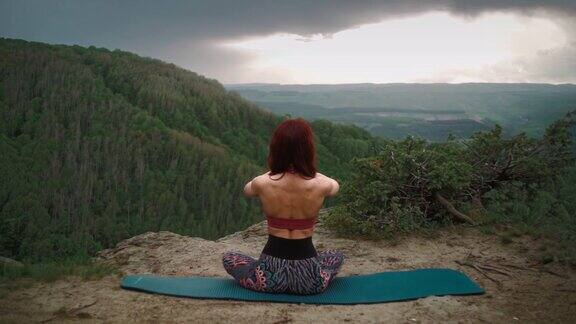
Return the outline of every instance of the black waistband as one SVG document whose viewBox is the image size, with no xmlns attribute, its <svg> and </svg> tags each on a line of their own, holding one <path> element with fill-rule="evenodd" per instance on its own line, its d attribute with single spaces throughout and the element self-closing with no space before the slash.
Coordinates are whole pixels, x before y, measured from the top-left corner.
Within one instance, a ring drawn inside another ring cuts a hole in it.
<svg viewBox="0 0 576 324">
<path fill-rule="evenodd" d="M 317 252 L 312 242 L 312 238 L 310 237 L 302 239 L 287 239 L 271 235 L 268 235 L 268 240 L 262 252 L 267 255 L 284 259 L 295 260 L 317 257 Z"/>
</svg>

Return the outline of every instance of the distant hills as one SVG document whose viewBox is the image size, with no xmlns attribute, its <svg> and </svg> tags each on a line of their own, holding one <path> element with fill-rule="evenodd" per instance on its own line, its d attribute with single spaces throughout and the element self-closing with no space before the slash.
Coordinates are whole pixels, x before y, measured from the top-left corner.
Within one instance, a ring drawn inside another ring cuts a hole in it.
<svg viewBox="0 0 576 324">
<path fill-rule="evenodd" d="M 476 131 L 489 129 L 495 123 L 502 125 L 507 132 L 511 134 L 524 131 L 533 136 L 541 135 L 546 126 L 569 111 L 576 109 L 576 85 L 571 84 L 557 85 L 544 84 L 480 83 L 452 84 L 363 84 L 288 85 L 272 84 L 229 84 L 227 88 L 275 113 L 306 117 L 311 119 L 322 118 L 341 123 L 353 123 L 368 130 L 373 134 L 393 138 L 400 138 L 410 135 L 418 136 L 437 141 L 444 140 L 450 134 L 461 137 L 467 137 Z"/>
<path fill-rule="evenodd" d="M 254 176 L 266 170 L 265 162 L 270 135 L 282 117 L 266 111 L 226 89 L 218 82 L 170 64 L 118 50 L 112 51 L 94 47 L 60 46 L 0 38 L 0 256 L 23 260 L 38 261 L 89 255 L 121 240 L 148 231 L 167 230 L 182 234 L 214 238 L 239 230 L 261 219 L 257 202 L 242 197 L 243 185 Z M 352 157 L 372 154 L 376 139 L 359 127 L 335 125 L 326 121 L 313 122 L 319 157 L 319 165 L 322 172 L 341 179 L 349 175 L 348 162 Z"/>
</svg>

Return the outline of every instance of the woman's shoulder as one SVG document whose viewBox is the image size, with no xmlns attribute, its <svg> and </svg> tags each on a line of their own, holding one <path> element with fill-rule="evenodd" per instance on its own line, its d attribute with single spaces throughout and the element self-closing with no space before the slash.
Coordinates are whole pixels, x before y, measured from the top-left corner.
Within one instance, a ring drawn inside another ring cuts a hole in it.
<svg viewBox="0 0 576 324">
<path fill-rule="evenodd" d="M 319 172 L 316 172 L 316 176 L 315 179 L 324 183 L 330 183 L 335 180 L 330 177 L 327 176 Z"/>
<path fill-rule="evenodd" d="M 320 179 L 318 180 L 328 179 L 329 177 L 319 172 L 316 172 L 316 174 L 315 178 Z"/>
<path fill-rule="evenodd" d="M 254 177 L 252 181 L 258 184 L 264 184 L 269 180 L 270 176 L 270 171 L 267 172 L 262 174 L 255 177 Z"/>
<path fill-rule="evenodd" d="M 271 175 L 271 171 L 268 171 L 256 177 L 255 176 L 254 180 L 263 182 L 269 180 L 277 180 L 283 178 L 284 178 L 284 176 L 289 174 L 290 173 L 282 174 L 277 174 Z M 304 177 L 302 176 L 298 176 L 298 174 L 294 174 L 294 176 L 298 177 L 303 180 L 325 181 L 330 180 L 332 179 L 328 177 L 319 172 L 316 172 L 315 176 L 311 178 Z"/>
<path fill-rule="evenodd" d="M 336 194 L 339 190 L 339 185 L 337 181 L 333 179 L 318 172 L 316 177 L 317 177 L 321 187 L 325 191 L 327 196 L 332 196 Z"/>
<path fill-rule="evenodd" d="M 271 171 L 268 171 L 256 177 L 252 180 L 259 184 L 264 186 L 268 184 L 276 186 L 284 184 L 289 185 L 287 184 L 293 185 L 295 180 L 301 183 L 307 187 L 311 186 L 322 185 L 322 183 L 326 181 L 327 177 L 317 172 L 315 176 L 312 178 L 303 177 L 297 174 L 284 173 L 271 175 Z"/>
<path fill-rule="evenodd" d="M 259 195 L 265 193 L 271 193 L 278 192 L 275 190 L 281 190 L 285 192 L 299 192 L 303 190 L 311 194 L 315 192 L 314 196 L 319 195 L 326 197 L 334 196 L 339 190 L 339 185 L 337 181 L 317 171 L 315 175 L 312 179 L 301 178 L 296 174 L 289 174 L 271 175 L 271 171 L 268 171 L 253 178 L 249 186 Z"/>
</svg>

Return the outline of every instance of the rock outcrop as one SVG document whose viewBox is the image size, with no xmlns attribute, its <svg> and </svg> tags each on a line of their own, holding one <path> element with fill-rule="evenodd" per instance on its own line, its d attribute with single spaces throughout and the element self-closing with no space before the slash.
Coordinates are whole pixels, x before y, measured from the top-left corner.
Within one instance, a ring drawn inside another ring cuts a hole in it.
<svg viewBox="0 0 576 324">
<path fill-rule="evenodd" d="M 319 223 L 313 240 L 318 250 L 329 248 L 343 251 L 347 257 L 340 275 L 354 275 L 383 271 L 433 267 L 452 268 L 464 271 L 486 289 L 487 294 L 478 296 L 459 296 L 431 297 L 413 301 L 370 305 L 322 306 L 191 299 L 154 295 L 124 290 L 119 287 L 121 275 L 108 276 L 100 280 L 84 281 L 79 278 L 68 278 L 52 283 L 35 283 L 29 287 L 7 292 L 0 300 L 0 321 L 60 321 L 84 318 L 99 322 L 232 322 L 236 323 L 343 322 L 349 321 L 371 323 L 424 322 L 510 322 L 517 320 L 524 322 L 568 322 L 576 317 L 576 276 L 573 270 L 556 265 L 552 268 L 544 268 L 533 261 L 527 253 L 518 250 L 536 248 L 537 242 L 527 238 L 520 238 L 511 244 L 502 245 L 496 235 L 488 236 L 473 228 L 455 227 L 440 231 L 431 238 L 416 236 L 407 237 L 399 241 L 384 241 L 378 242 L 340 238 Z M 227 276 L 221 264 L 221 255 L 228 250 L 242 251 L 257 257 L 265 243 L 267 235 L 264 223 L 258 223 L 244 230 L 213 241 L 166 232 L 148 232 L 121 242 L 114 247 L 100 252 L 96 258 L 102 262 L 116 265 L 123 274 L 138 274 Z M 490 271 L 488 267 L 500 270 Z"/>
</svg>

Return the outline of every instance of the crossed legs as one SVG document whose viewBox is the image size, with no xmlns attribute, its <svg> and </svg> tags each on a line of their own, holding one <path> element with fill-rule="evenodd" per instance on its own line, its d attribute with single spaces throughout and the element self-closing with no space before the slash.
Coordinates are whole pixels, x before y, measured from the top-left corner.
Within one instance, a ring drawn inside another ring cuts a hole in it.
<svg viewBox="0 0 576 324">
<path fill-rule="evenodd" d="M 239 252 L 226 252 L 222 259 L 225 270 L 242 286 L 249 289 L 266 292 L 289 292 L 303 294 L 319 293 L 326 289 L 331 281 L 338 273 L 343 263 L 344 257 L 343 253 L 333 250 L 328 250 L 319 253 L 317 257 L 299 260 L 286 260 L 262 254 L 258 260 Z"/>
</svg>

